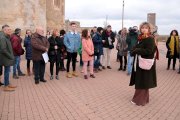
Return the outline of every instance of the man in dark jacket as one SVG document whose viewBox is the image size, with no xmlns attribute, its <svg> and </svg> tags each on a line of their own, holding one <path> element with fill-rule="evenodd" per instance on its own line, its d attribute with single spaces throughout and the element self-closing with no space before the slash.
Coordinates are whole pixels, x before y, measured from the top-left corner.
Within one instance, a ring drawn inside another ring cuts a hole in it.
<svg viewBox="0 0 180 120">
<path fill-rule="evenodd" d="M 111 27 L 109 24 L 107 27 L 107 31 L 106 29 L 102 34 L 103 49 L 103 59 L 102 63 L 103 67 L 101 68 L 105 69 L 106 65 L 108 69 L 112 69 L 110 65 L 110 61 L 111 51 L 114 47 L 113 43 L 115 42 L 115 34 L 116 33 L 112 32 Z"/>
<path fill-rule="evenodd" d="M 135 25 L 132 29 L 132 27 L 129 28 L 129 35 L 128 33 L 126 41 L 128 45 L 128 64 L 127 62 L 128 70 L 128 75 L 131 75 L 132 70 L 132 66 L 134 57 L 132 56 L 130 56 L 130 52 L 137 43 L 138 35 L 138 29 Z"/>
<path fill-rule="evenodd" d="M 13 67 L 13 77 L 14 79 L 18 79 L 20 77 L 17 77 L 20 76 L 25 76 L 24 72 L 23 74 L 20 68 L 20 56 L 24 54 L 24 51 L 21 44 L 22 42 L 22 38 L 20 37 L 21 33 L 21 29 L 17 28 L 16 28 L 14 33 L 11 37 L 10 39 L 11 41 L 12 46 L 15 59 L 15 63 Z M 16 75 L 16 70 L 18 70 L 18 76 Z"/>
<path fill-rule="evenodd" d="M 35 84 L 39 84 L 39 79 L 42 82 L 46 82 L 45 78 L 44 80 L 45 66 L 45 61 L 43 59 L 42 54 L 46 52 L 48 52 L 49 47 L 49 43 L 45 36 L 44 35 L 44 31 L 42 27 L 38 27 L 36 30 L 36 31 L 32 36 L 31 42 L 32 48 L 32 56 L 33 64 Z"/>
<path fill-rule="evenodd" d="M 0 66 L 3 66 L 4 68 L 4 82 L 5 88 L 4 86 L 4 91 L 14 91 L 16 87 L 16 86 L 11 85 L 9 82 L 9 78 L 10 66 L 12 66 L 14 63 L 14 57 L 12 48 L 10 40 L 11 30 L 9 26 L 8 25 L 4 25 L 3 27 L 2 25 L 2 32 L 0 32 L 0 60 L 1 58 L 0 62 Z"/>
</svg>

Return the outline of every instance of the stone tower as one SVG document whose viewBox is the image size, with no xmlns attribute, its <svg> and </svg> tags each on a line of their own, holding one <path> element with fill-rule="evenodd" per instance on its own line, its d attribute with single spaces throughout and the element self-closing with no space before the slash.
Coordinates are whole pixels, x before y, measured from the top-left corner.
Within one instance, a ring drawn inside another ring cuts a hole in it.
<svg viewBox="0 0 180 120">
<path fill-rule="evenodd" d="M 35 30 L 36 25 L 37 26 L 41 26 L 44 27 L 45 30 L 51 30 L 55 28 L 60 29 L 64 28 L 65 10 L 65 0 L 0 0 L 0 27 L 5 24 L 6 24 L 10 25 L 13 30 L 18 27 L 19 28 L 20 28 L 24 31 L 27 29 Z"/>
</svg>

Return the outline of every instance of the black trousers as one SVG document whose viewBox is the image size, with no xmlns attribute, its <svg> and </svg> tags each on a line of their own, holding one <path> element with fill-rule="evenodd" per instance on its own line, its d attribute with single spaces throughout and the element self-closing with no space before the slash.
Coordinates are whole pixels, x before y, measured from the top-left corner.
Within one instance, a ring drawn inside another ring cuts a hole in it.
<svg viewBox="0 0 180 120">
<path fill-rule="evenodd" d="M 1 65 L 0 68 L 0 77 L 2 75 L 3 69 Z"/>
<path fill-rule="evenodd" d="M 30 68 L 30 64 L 31 60 L 29 59 L 27 59 L 27 68 Z"/>
<path fill-rule="evenodd" d="M 45 67 L 45 63 L 44 60 L 39 60 L 41 61 L 33 61 L 34 77 L 35 81 L 44 80 Z"/>
<path fill-rule="evenodd" d="M 50 64 L 50 72 L 52 76 L 53 74 L 54 64 L 56 64 L 56 75 L 58 75 L 59 71 L 59 66 L 60 62 L 57 60 L 55 61 L 51 61 Z"/>
<path fill-rule="evenodd" d="M 74 53 L 67 52 L 67 62 L 66 69 L 67 67 L 67 72 L 69 72 L 70 64 L 71 60 L 72 62 L 73 71 L 76 71 L 76 61 L 77 57 L 77 53 L 78 52 Z"/>
<path fill-rule="evenodd" d="M 174 57 L 172 58 L 168 58 L 168 68 L 170 68 L 171 60 L 172 59 L 173 59 L 173 69 L 175 69 L 176 61 L 176 57 Z"/>
<path fill-rule="evenodd" d="M 60 62 L 60 69 L 64 69 L 65 68 L 64 65 L 64 59 L 61 59 Z"/>
<path fill-rule="evenodd" d="M 124 57 L 124 68 L 126 68 L 127 62 L 127 56 L 119 56 L 118 59 L 119 57 L 120 64 L 120 68 L 122 68 L 123 66 L 123 59 Z"/>
</svg>

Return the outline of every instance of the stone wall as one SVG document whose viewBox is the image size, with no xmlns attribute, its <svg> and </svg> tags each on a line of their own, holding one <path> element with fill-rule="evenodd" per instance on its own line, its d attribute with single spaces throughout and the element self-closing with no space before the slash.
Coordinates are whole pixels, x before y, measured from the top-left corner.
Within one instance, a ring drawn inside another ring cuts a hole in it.
<svg viewBox="0 0 180 120">
<path fill-rule="evenodd" d="M 46 13 L 47 17 L 47 29 L 50 30 L 55 29 L 53 28 L 58 29 L 63 29 L 64 27 L 65 21 L 64 23 L 65 13 L 65 0 L 53 0 L 53 3 L 51 0 L 47 0 L 47 4 L 46 5 L 47 9 Z"/>
<path fill-rule="evenodd" d="M 44 26 L 42 27 L 46 28 L 46 1 L 42 0 L 1 0 L 0 3 L 0 26 L 4 25 L 2 24 L 7 24 L 11 26 L 12 29 L 18 28 L 16 27 L 23 29 L 21 30 L 29 29 L 34 30 L 35 28 L 35 26 Z"/>
<path fill-rule="evenodd" d="M 21 28 L 24 32 L 26 29 L 30 29 L 34 31 L 36 26 L 40 26 L 44 27 L 45 31 L 47 29 L 51 29 L 56 28 L 61 29 L 64 27 L 65 1 L 66 0 L 0 0 L 0 27 L 5 24 L 6 24 L 10 25 L 13 31 L 14 31 L 15 28 Z M 60 6 L 58 6 L 58 9 L 54 4 L 54 2 L 58 3 L 59 1 Z"/>
</svg>

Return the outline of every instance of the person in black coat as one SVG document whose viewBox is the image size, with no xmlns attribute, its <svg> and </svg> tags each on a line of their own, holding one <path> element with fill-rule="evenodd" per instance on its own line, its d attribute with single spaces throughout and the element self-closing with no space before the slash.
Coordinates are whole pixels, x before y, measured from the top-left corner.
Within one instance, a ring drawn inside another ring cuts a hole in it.
<svg viewBox="0 0 180 120">
<path fill-rule="evenodd" d="M 153 37 L 151 34 L 150 24 L 146 22 L 145 22 L 141 24 L 140 29 L 141 34 L 140 34 L 138 38 L 139 42 L 138 43 L 133 49 L 131 52 L 131 56 L 134 56 L 134 59 L 132 71 L 130 82 L 130 86 L 135 85 L 135 93 L 131 102 L 134 104 L 143 106 L 149 103 L 149 89 L 157 86 L 156 75 L 156 62 L 155 53 L 157 49 L 154 38 Z M 153 65 L 152 66 L 149 70 L 145 69 L 139 67 L 139 56 L 140 56 L 145 59 L 154 59 Z"/>
<path fill-rule="evenodd" d="M 59 70 L 59 66 L 60 62 L 62 55 L 61 57 L 62 52 L 63 42 L 61 39 L 58 35 L 58 31 L 56 28 L 53 32 L 53 34 L 48 40 L 50 44 L 50 46 L 48 52 L 49 59 L 50 65 L 50 74 L 51 72 L 50 80 L 53 80 L 54 79 L 53 75 L 54 63 L 56 63 L 56 79 L 59 80 L 59 75 L 58 77 Z"/>
<path fill-rule="evenodd" d="M 64 66 L 64 59 L 65 59 L 67 55 L 66 46 L 64 44 L 64 35 L 66 34 L 65 30 L 60 30 L 60 39 L 63 44 L 62 49 L 60 50 L 62 50 L 61 54 L 60 67 L 60 71 L 65 71 L 66 70 Z"/>
<path fill-rule="evenodd" d="M 178 31 L 176 30 L 172 30 L 170 34 L 170 36 L 167 41 L 166 44 L 167 49 L 167 53 L 166 58 L 168 58 L 168 63 L 167 70 L 169 70 L 171 62 L 171 59 L 173 59 L 173 70 L 175 70 L 176 60 L 178 58 L 179 52 L 179 40 Z"/>
<path fill-rule="evenodd" d="M 27 67 L 27 73 L 29 77 L 31 75 L 30 68 L 30 63 L 32 59 L 32 52 L 31 39 L 31 30 L 26 30 L 26 35 L 24 41 L 24 45 L 26 53 Z M 32 71 L 33 73 L 33 68 Z"/>
</svg>

